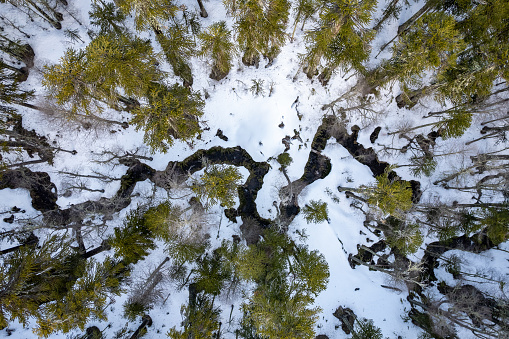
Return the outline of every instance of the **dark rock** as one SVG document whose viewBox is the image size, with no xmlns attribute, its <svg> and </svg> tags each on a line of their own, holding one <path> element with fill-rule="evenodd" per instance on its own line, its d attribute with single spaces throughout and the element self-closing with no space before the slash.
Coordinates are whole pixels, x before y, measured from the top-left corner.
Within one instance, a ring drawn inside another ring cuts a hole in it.
<svg viewBox="0 0 509 339">
<path fill-rule="evenodd" d="M 373 143 L 378 139 L 379 134 L 381 130 L 381 127 L 379 126 L 377 127 L 376 127 L 374 131 L 371 133 L 370 138 L 370 142 Z"/>
<path fill-rule="evenodd" d="M 285 126 L 283 122 L 282 122 L 277 126 L 282 129 L 283 127 L 284 129 L 284 125 Z"/>
<path fill-rule="evenodd" d="M 14 215 L 11 214 L 11 216 L 7 218 L 3 218 L 3 221 L 7 223 L 12 224 L 14 221 Z"/>
<path fill-rule="evenodd" d="M 216 136 L 225 141 L 228 141 L 228 137 L 227 137 L 224 135 L 222 130 L 220 129 L 218 129 L 216 133 Z"/>
<path fill-rule="evenodd" d="M 318 335 L 314 338 L 317 339 L 328 339 L 330 338 L 326 335 L 320 334 L 322 335 Z"/>
<path fill-rule="evenodd" d="M 82 337 L 80 338 L 85 339 L 102 339 L 103 337 L 103 335 L 99 328 L 95 326 L 91 326 L 93 327 L 88 327 L 86 330 L 86 334 Z"/>
<path fill-rule="evenodd" d="M 340 320 L 342 324 L 341 327 L 343 331 L 347 334 L 349 334 L 352 332 L 356 316 L 353 311 L 349 308 L 344 308 L 340 306 L 339 306 L 333 314 L 333 316 L 334 316 Z"/>
</svg>

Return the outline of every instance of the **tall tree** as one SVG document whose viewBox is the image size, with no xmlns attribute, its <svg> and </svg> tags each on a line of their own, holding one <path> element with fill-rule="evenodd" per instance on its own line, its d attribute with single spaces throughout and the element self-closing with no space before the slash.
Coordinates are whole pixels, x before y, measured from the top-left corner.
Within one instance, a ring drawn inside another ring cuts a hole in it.
<svg viewBox="0 0 509 339">
<path fill-rule="evenodd" d="M 459 52 L 463 50 L 465 46 L 460 33 L 457 29 L 455 20 L 452 16 L 443 12 L 433 12 L 421 16 L 413 26 L 402 35 L 393 48 L 393 56 L 379 67 L 368 75 L 368 80 L 373 87 L 381 86 L 398 81 L 407 89 L 420 85 L 420 79 L 425 71 L 431 71 L 436 78 L 450 66 L 455 64 Z"/>
<path fill-rule="evenodd" d="M 160 80 L 163 74 L 156 68 L 157 61 L 149 42 L 126 35 L 119 36 L 111 35 L 99 35 L 83 50 L 78 51 L 71 48 L 66 51 L 59 64 L 44 67 L 43 84 L 49 92 L 50 96 L 56 100 L 57 104 L 64 106 L 70 112 L 70 119 L 75 113 L 88 114 L 94 114 L 103 110 L 103 104 L 120 110 L 119 104 L 123 104 L 127 110 L 133 105 L 133 100 L 127 97 L 138 99 L 145 97 L 149 91 L 151 84 Z"/>
<path fill-rule="evenodd" d="M 159 29 L 155 29 L 156 39 L 160 45 L 168 62 L 172 67 L 175 74 L 183 80 L 184 86 L 189 87 L 193 85 L 193 80 L 192 71 L 188 61 L 190 58 L 196 54 L 196 43 L 192 36 L 188 31 L 188 28 L 181 23 L 176 23 L 168 26 L 166 30 Z"/>
<path fill-rule="evenodd" d="M 195 92 L 188 88 L 176 84 L 170 87 L 164 85 L 154 84 L 150 90 L 148 95 L 149 105 L 143 104 L 132 111 L 133 117 L 132 122 L 136 127 L 137 130 L 142 129 L 145 133 L 144 140 L 150 147 L 152 152 L 159 151 L 165 153 L 174 142 L 175 138 L 191 142 L 201 132 L 201 128 L 199 124 L 199 119 L 203 114 L 204 102 L 199 92 Z"/>
<path fill-rule="evenodd" d="M 220 21 L 209 26 L 205 32 L 202 32 L 199 36 L 201 43 L 201 49 L 199 53 L 202 57 L 209 58 L 212 60 L 212 70 L 209 78 L 216 80 L 220 80 L 227 76 L 232 66 L 232 59 L 236 50 L 234 44 L 231 40 L 231 32 L 227 27 L 225 21 Z"/>
<path fill-rule="evenodd" d="M 360 71 L 363 70 L 362 62 L 366 60 L 369 55 L 369 43 L 374 36 L 367 28 L 376 5 L 376 0 L 357 0 L 353 1 L 341 0 L 321 0 L 318 24 L 316 28 L 306 33 L 307 51 L 303 59 L 304 65 L 304 69 L 308 77 L 311 78 L 316 74 L 323 57 L 327 63 L 324 77 L 329 79 L 331 71 L 340 66 L 346 69 L 352 67 Z"/>
<path fill-rule="evenodd" d="M 135 25 L 137 30 L 142 31 L 156 29 L 161 29 L 167 21 L 174 17 L 178 9 L 173 0 L 157 0 L 153 1 L 137 0 L 115 0 L 115 2 L 120 9 L 125 13 L 133 13 L 134 11 Z"/>
<path fill-rule="evenodd" d="M 237 34 L 237 40 L 240 47 L 244 54 L 242 60 L 245 65 L 250 66 L 258 65 L 260 54 L 269 59 L 270 64 L 277 55 L 286 38 L 286 28 L 289 14 L 290 4 L 288 0 L 266 0 L 262 1 L 252 0 L 241 1 L 237 3 L 230 1 L 226 1 L 226 6 L 232 9 L 231 12 L 235 19 L 235 23 L 234 27 Z"/>
</svg>

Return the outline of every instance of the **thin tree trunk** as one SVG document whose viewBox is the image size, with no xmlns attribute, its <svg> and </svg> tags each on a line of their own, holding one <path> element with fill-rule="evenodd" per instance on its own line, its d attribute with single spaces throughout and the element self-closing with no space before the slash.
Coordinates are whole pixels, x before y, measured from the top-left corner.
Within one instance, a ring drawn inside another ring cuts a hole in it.
<svg viewBox="0 0 509 339">
<path fill-rule="evenodd" d="M 376 32 L 379 32 L 383 24 L 386 20 L 390 18 L 390 17 L 394 12 L 396 10 L 396 6 L 400 0 L 392 0 L 390 4 L 388 5 L 384 11 L 383 16 L 376 24 L 373 28 Z"/>
<path fill-rule="evenodd" d="M 424 6 L 419 9 L 415 14 L 402 24 L 398 27 L 398 35 L 399 35 L 409 29 L 411 25 L 412 25 L 423 15 L 433 8 L 435 4 L 435 0 L 428 0 L 424 5 Z"/>
<path fill-rule="evenodd" d="M 203 18 L 207 18 L 208 16 L 208 14 L 203 4 L 202 0 L 197 0 L 198 4 L 200 8 L 200 16 Z"/>
</svg>

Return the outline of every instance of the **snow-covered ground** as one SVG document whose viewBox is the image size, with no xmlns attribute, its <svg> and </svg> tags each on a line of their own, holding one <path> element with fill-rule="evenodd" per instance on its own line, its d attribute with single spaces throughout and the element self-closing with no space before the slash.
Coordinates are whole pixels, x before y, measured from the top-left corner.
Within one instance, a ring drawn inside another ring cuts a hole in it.
<svg viewBox="0 0 509 339">
<path fill-rule="evenodd" d="M 142 132 L 136 132 L 132 126 L 128 129 L 112 128 L 86 131 L 70 123 L 64 124 L 22 107 L 24 127 L 58 142 L 60 148 L 77 151 L 76 155 L 58 152 L 53 165 L 36 164 L 30 169 L 47 172 L 59 191 L 58 205 L 62 208 L 85 201 L 112 196 L 119 187 L 119 180 L 107 184 L 94 179 L 83 179 L 88 188 L 105 189 L 105 193 L 78 191 L 67 197 L 62 196 L 69 186 L 77 184 L 76 180 L 63 175 L 61 171 L 89 174 L 97 172 L 118 178 L 125 173 L 125 167 L 99 163 L 105 156 L 101 152 L 111 150 L 118 152 L 137 151 L 154 159 L 145 162 L 154 169 L 163 170 L 169 161 L 182 160 L 197 150 L 218 146 L 228 147 L 241 146 L 257 161 L 269 161 L 272 167 L 256 200 L 260 216 L 272 219 L 277 215 L 272 203 L 279 200 L 278 189 L 287 184 L 274 158 L 286 149 L 281 140 L 286 136 L 293 136 L 297 130 L 303 141 L 293 140 L 289 153 L 294 160 L 287 170 L 290 180 L 301 177 L 310 152 L 311 142 L 325 112 L 320 109 L 354 85 L 357 77 L 339 72 L 333 76 L 328 86 L 324 87 L 316 80 L 309 80 L 299 69 L 299 54 L 305 51 L 302 32 L 297 29 L 295 42 L 286 44 L 272 66 L 266 68 L 264 59 L 258 68 L 244 66 L 238 55 L 233 69 L 226 78 L 218 82 L 208 78 L 210 67 L 204 59 L 192 58 L 193 89 L 210 95 L 205 107 L 204 125 L 209 128 L 193 146 L 177 141 L 166 154 L 150 154 L 143 142 Z M 322 200 L 328 204 L 330 223 L 310 224 L 299 214 L 291 225 L 288 233 L 297 239 L 296 231 L 307 233 L 309 248 L 320 250 L 329 264 L 330 278 L 327 289 L 318 296 L 315 304 L 323 309 L 315 332 L 334 338 L 349 338 L 339 327 L 341 323 L 332 314 L 338 306 L 350 307 L 358 317 L 370 319 L 390 338 L 417 338 L 422 331 L 405 318 L 410 308 L 406 293 L 381 287 L 394 284 L 385 273 L 370 271 L 365 267 L 351 268 L 347 260 L 349 253 L 356 254 L 358 245 L 368 245 L 379 239 L 363 226 L 364 214 L 350 207 L 351 201 L 335 189 L 339 186 L 355 187 L 375 182 L 371 171 L 352 157 L 347 150 L 330 139 L 323 153 L 331 159 L 332 171 L 325 179 L 319 180 L 305 188 L 298 198 L 301 207 L 311 200 Z M 359 142 L 368 147 L 372 146 L 380 152 L 383 147 L 370 144 L 369 136 L 376 126 L 381 126 L 379 145 L 403 146 L 405 141 L 386 134 L 407 123 L 414 123 L 428 112 L 439 108 L 437 103 L 427 100 L 410 111 L 396 108 L 392 93 L 398 93 L 396 88 L 391 92 L 387 89 L 372 108 L 380 114 L 367 118 L 354 114 L 348 115 L 349 125 L 360 124 Z M 64 13 L 63 29 L 78 29 L 85 43 L 71 44 L 63 34 L 43 23 L 28 24 L 23 28 L 32 36 L 28 41 L 35 51 L 35 69 L 41 69 L 47 64 L 56 63 L 67 47 L 82 48 L 89 42 L 86 32 L 90 27 L 87 16 L 91 4 L 87 1 L 71 1 L 83 26 Z M 179 327 L 182 320 L 179 307 L 187 301 L 188 290 L 178 291 L 170 283 L 164 290 L 168 298 L 149 311 L 154 323 L 144 338 L 161 338 L 173 326 Z M 16 214 L 16 220 L 35 217 L 39 213 L 32 208 L 29 193 L 22 189 L 0 191 L 0 211 L 6 214 L 15 205 L 26 212 Z M 125 326 L 136 329 L 140 322 L 127 323 L 122 316 L 122 305 L 128 295 L 123 295 L 108 307 L 108 321 L 90 321 L 90 326 L 97 325 L 107 338 L 114 338 L 115 333 Z M 220 245 L 221 240 L 240 233 L 238 224 L 230 223 L 222 214 L 222 209 L 217 207 L 210 210 L 212 248 Z M 154 192 L 149 182 L 138 183 L 135 193 L 141 194 L 109 224 L 107 233 L 120 224 L 129 209 L 134 208 L 153 193 L 161 201 L 167 194 L 159 188 Z M 235 304 L 234 323 L 240 319 L 239 306 L 243 299 L 239 295 L 231 299 L 220 297 L 223 325 L 223 338 L 235 338 L 234 326 L 228 327 L 230 305 Z M 469 203 L 470 196 L 445 191 L 432 186 L 433 178 L 420 178 L 423 185 L 424 200 L 438 197 L 446 201 L 462 199 Z M 491 260 L 490 266 L 500 266 L 507 271 L 507 252 L 491 251 L 478 257 L 471 254 L 459 253 L 465 260 L 473 264 Z M 220 0 L 204 2 L 210 17 L 201 20 L 203 28 L 221 19 L 232 25 Z M 158 265 L 166 256 L 161 247 L 147 257 L 133 272 L 134 281 Z M 379 46 L 391 39 L 397 29 L 397 23 L 392 21 L 373 42 L 375 56 Z M 44 93 L 39 72 L 33 69 L 25 87 L 35 89 L 42 103 Z M 16 321 L 9 325 L 15 338 L 34 338 L 30 328 L 24 329 Z M 378 152 L 382 160 L 397 164 L 408 163 L 408 158 L 397 154 Z M 439 168 L 445 169 L 457 166 L 465 154 L 439 162 Z M 261 81 L 265 89 L 265 95 L 254 96 L 249 89 L 254 81 Z M 419 8 L 421 2 L 402 12 L 401 22 Z M 396 170 L 406 181 L 414 178 L 406 167 Z M 443 145 L 444 150 L 464 144 L 464 140 L 458 139 Z M 169 72 L 169 82 L 180 82 L 164 62 L 162 68 Z M 199 8 L 195 1 L 181 0 L 190 10 Z M 388 56 L 387 52 L 370 61 L 371 66 Z M 215 136 L 219 128 L 229 140 L 224 141 Z M 474 154 L 483 144 L 469 148 L 468 154 Z M 67 338 L 69 334 L 54 334 L 51 338 Z M 10 229 L 11 225 L 0 221 L 1 229 Z M 461 339 L 475 338 L 472 334 L 462 333 Z M 300 120 L 293 104 L 297 97 Z M 444 270 L 439 277 L 450 279 Z M 8 336 L 6 330 L 1 330 L 0 337 Z M 13 11 L 13 17 L 24 19 Z M 1 4 L 0 11 L 9 7 Z M 415 256 L 423 255 L 421 249 Z M 384 5 L 381 1 L 378 13 Z M 118 113 L 115 118 L 122 120 Z"/>
</svg>

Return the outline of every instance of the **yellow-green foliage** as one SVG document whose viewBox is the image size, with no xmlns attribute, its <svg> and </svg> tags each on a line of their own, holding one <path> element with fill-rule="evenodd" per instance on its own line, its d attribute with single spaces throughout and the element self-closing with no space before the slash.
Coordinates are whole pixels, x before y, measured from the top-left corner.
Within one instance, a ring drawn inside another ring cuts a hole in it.
<svg viewBox="0 0 509 339">
<path fill-rule="evenodd" d="M 125 34 L 120 36 L 110 35 L 100 35 L 91 41 L 85 50 L 77 51 L 71 48 L 67 49 L 59 64 L 44 67 L 42 83 L 57 103 L 68 109 L 71 115 L 75 113 L 94 114 L 101 112 L 103 103 L 117 109 L 120 97 L 124 95 L 135 98 L 145 97 L 151 84 L 160 80 L 163 74 L 156 68 L 157 61 L 149 42 Z"/>
<path fill-rule="evenodd" d="M 481 224 L 486 227 L 487 235 L 494 244 L 497 245 L 505 241 L 509 238 L 509 210 L 506 205 L 505 208 L 490 208 L 485 211 L 485 217 L 481 220 Z"/>
<path fill-rule="evenodd" d="M 291 295 L 289 290 L 283 291 L 284 296 L 281 300 L 270 296 L 265 292 L 257 289 L 249 300 L 249 304 L 243 304 L 244 310 L 252 321 L 258 335 L 264 338 L 273 339 L 293 339 L 298 338 L 307 339 L 311 339 L 315 337 L 314 327 L 315 323 L 318 319 L 318 313 L 322 310 L 319 308 L 309 308 L 309 304 L 313 302 L 311 297 L 298 293 Z M 285 290 L 285 285 L 279 287 Z"/>
<path fill-rule="evenodd" d="M 140 31 L 146 30 L 150 30 L 153 28 L 159 29 L 163 24 L 173 17 L 174 17 L 178 9 L 173 0 L 153 0 L 149 1 L 143 0 L 120 0 L 115 2 L 120 9 L 125 13 L 134 13 L 136 29 Z"/>
<path fill-rule="evenodd" d="M 385 214 L 389 214 L 395 216 L 400 216 L 412 207 L 412 191 L 410 183 L 408 181 L 400 180 L 392 180 L 388 178 L 390 169 L 385 171 L 385 173 L 376 177 L 376 185 L 369 186 L 364 188 L 367 196 L 367 200 L 368 204 L 381 210 Z"/>
<path fill-rule="evenodd" d="M 392 58 L 383 65 L 379 71 L 385 75 L 383 77 L 378 75 L 379 85 L 396 80 L 402 82 L 405 86 L 409 86 L 418 84 L 422 73 L 427 70 L 439 74 L 449 67 L 454 66 L 459 52 L 463 50 L 465 46 L 460 33 L 456 27 L 456 22 L 453 16 L 443 12 L 431 12 L 420 17 L 410 29 L 400 36 L 399 40 L 394 45 Z"/>
<path fill-rule="evenodd" d="M 220 204 L 227 208 L 233 207 L 237 188 L 242 178 L 240 172 L 236 167 L 228 166 L 219 166 L 215 165 L 208 169 L 207 168 L 198 182 L 193 185 L 193 190 L 197 195 L 200 200 L 204 200 L 207 206 L 212 206 L 219 203 Z"/>
<path fill-rule="evenodd" d="M 115 252 L 115 257 L 122 259 L 126 265 L 131 263 L 135 264 L 149 253 L 149 250 L 154 249 L 155 245 L 152 239 L 154 236 L 151 231 L 147 226 L 144 216 L 145 210 L 141 208 L 137 208 L 128 215 L 122 228 L 115 228 L 114 232 L 114 236 L 110 239 L 109 244 Z"/>
<path fill-rule="evenodd" d="M 140 106 L 132 111 L 133 117 L 131 122 L 135 125 L 137 130 L 142 130 L 145 132 L 144 139 L 145 143 L 149 145 L 153 153 L 158 151 L 165 153 L 168 149 L 174 143 L 174 139 L 180 139 L 188 141 L 192 141 L 196 135 L 201 132 L 198 119 L 203 115 L 203 111 L 204 103 L 199 92 L 194 92 L 188 88 L 176 84 L 170 87 L 160 85 L 153 85 L 148 94 L 149 104 Z"/>
<path fill-rule="evenodd" d="M 107 319 L 104 312 L 108 296 L 112 293 L 119 295 L 120 293 L 118 280 L 112 277 L 118 269 L 117 265 L 111 258 L 107 258 L 102 264 L 89 259 L 84 268 L 83 276 L 77 279 L 75 283 L 62 298 L 58 298 L 53 302 L 47 303 L 42 306 L 42 315 L 37 320 L 38 326 L 33 332 L 39 336 L 47 337 L 52 333 L 56 331 L 61 331 L 65 333 L 76 328 L 84 329 L 86 324 L 91 317 L 104 320 Z"/>
<path fill-rule="evenodd" d="M 302 210 L 307 223 L 320 223 L 328 220 L 328 216 L 327 203 L 320 201 L 311 200 L 308 205 L 307 203 Z"/>
<path fill-rule="evenodd" d="M 215 331 L 219 330 L 219 309 L 214 307 L 212 302 L 206 295 L 198 294 L 196 302 L 192 305 L 186 305 L 182 306 L 181 313 L 185 318 L 183 322 L 184 327 L 184 331 L 178 331 L 174 326 L 166 335 L 173 339 L 187 339 L 191 338 L 196 339 L 209 339 L 215 337 L 214 335 Z"/>
<path fill-rule="evenodd" d="M 265 274 L 266 266 L 269 261 L 267 254 L 263 249 L 256 245 L 252 245 L 240 252 L 240 254 L 237 260 L 237 270 L 240 278 L 244 280 L 257 281 Z"/>
<path fill-rule="evenodd" d="M 386 241 L 388 245 L 392 248 L 396 248 L 404 255 L 415 253 L 419 248 L 423 241 L 423 237 L 421 233 L 417 224 L 407 224 L 403 222 L 396 222 L 398 226 L 394 225 L 391 229 L 386 232 Z"/>
<path fill-rule="evenodd" d="M 209 26 L 206 31 L 202 32 L 199 36 L 201 43 L 200 56 L 211 58 L 213 62 L 213 67 L 217 68 L 222 73 L 228 73 L 232 65 L 232 59 L 235 52 L 235 46 L 231 39 L 231 32 L 227 27 L 225 21 L 220 21 Z"/>
</svg>

